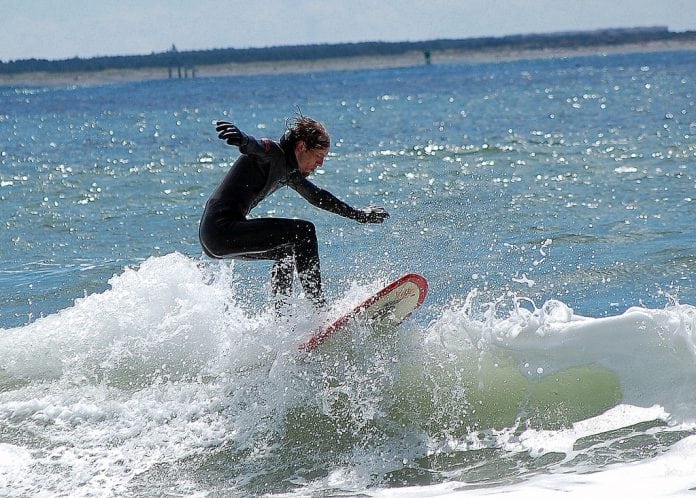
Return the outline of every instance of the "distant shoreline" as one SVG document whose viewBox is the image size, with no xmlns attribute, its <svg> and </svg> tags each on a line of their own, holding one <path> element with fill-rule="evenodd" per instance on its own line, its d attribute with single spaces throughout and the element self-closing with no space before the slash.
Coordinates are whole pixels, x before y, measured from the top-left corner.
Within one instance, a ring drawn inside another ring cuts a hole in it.
<svg viewBox="0 0 696 498">
<path fill-rule="evenodd" d="M 696 51 L 696 40 L 662 40 L 597 46 L 582 46 L 563 48 L 544 48 L 532 49 L 496 48 L 437 50 L 430 53 L 430 64 L 447 63 L 480 63 L 557 58 L 628 53 L 648 53 L 678 51 Z M 195 78 L 275 74 L 312 73 L 330 71 L 408 67 L 424 65 L 425 59 L 422 51 L 414 51 L 396 55 L 378 55 L 297 60 L 232 63 L 199 66 L 195 68 Z M 54 72 L 32 72 L 13 74 L 0 74 L 0 86 L 11 87 L 82 86 L 90 86 L 119 83 L 170 79 L 167 67 L 134 69 L 108 69 L 99 71 L 58 73 Z M 187 70 L 186 77 L 191 78 Z"/>
</svg>

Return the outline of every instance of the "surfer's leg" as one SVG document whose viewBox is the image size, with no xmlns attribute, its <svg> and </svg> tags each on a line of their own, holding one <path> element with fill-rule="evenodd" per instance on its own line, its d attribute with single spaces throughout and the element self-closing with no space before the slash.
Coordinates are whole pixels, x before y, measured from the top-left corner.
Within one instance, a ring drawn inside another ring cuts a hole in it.
<svg viewBox="0 0 696 498">
<path fill-rule="evenodd" d="M 293 282 L 294 272 L 294 264 L 292 251 L 285 254 L 279 254 L 273 265 L 271 273 L 271 288 L 276 301 L 276 307 L 281 306 L 284 301 L 290 296 Z"/>
<path fill-rule="evenodd" d="M 299 220 L 303 222 L 302 232 L 304 235 L 298 239 L 298 243 L 295 247 L 295 262 L 299 278 L 304 291 L 317 307 L 324 307 L 326 303 L 324 298 L 322 285 L 318 244 L 314 225 L 310 222 Z"/>
<path fill-rule="evenodd" d="M 293 270 L 296 268 L 300 282 L 305 293 L 318 308 L 325 306 L 321 277 L 318 243 L 314 224 L 305 220 L 297 220 L 273 219 L 281 223 L 274 225 L 274 237 L 279 232 L 284 233 L 282 240 L 291 241 L 277 250 L 283 252 L 275 252 L 276 261 L 273 268 L 272 277 L 273 288 L 276 295 L 285 292 L 289 294 L 292 286 Z M 288 259 L 287 247 L 291 249 L 293 258 Z"/>
<path fill-rule="evenodd" d="M 269 259 L 275 261 L 272 273 L 272 281 L 274 293 L 290 293 L 293 271 L 296 267 L 303 289 L 316 306 L 324 306 L 324 300 L 321 280 L 318 247 L 315 227 L 312 223 L 304 220 L 269 218 L 248 220 L 236 221 L 227 225 L 223 234 L 219 234 L 213 243 L 207 244 L 214 247 L 214 253 L 220 257 L 227 257 L 243 259 Z M 289 261 L 285 265 L 282 261 Z"/>
</svg>

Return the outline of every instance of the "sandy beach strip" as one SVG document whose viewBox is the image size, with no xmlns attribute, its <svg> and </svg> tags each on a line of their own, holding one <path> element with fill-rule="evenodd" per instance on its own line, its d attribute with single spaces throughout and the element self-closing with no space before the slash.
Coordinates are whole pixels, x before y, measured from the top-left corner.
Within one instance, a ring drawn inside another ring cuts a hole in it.
<svg viewBox="0 0 696 498">
<path fill-rule="evenodd" d="M 221 64 L 195 67 L 193 75 L 191 69 L 181 70 L 181 79 L 233 76 L 275 74 L 310 73 L 330 71 L 408 67 L 426 64 L 423 52 L 415 51 L 396 55 L 329 58 L 310 60 L 296 60 Z M 457 50 L 431 51 L 429 63 L 479 63 L 556 58 L 627 53 L 647 53 L 677 51 L 696 51 L 696 41 L 658 41 L 616 45 L 586 46 L 558 49 L 503 49 Z M 86 86 L 128 82 L 170 79 L 167 67 L 136 69 L 109 69 L 100 71 L 55 73 L 51 72 L 37 72 L 13 74 L 0 74 L 0 86 L 20 87 L 69 86 Z M 175 68 L 172 79 L 180 79 Z"/>
</svg>

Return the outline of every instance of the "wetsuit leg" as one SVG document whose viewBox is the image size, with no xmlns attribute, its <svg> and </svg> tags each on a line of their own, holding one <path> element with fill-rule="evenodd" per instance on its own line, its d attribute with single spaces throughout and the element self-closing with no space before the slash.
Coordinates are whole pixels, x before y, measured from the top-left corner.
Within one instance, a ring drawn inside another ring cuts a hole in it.
<svg viewBox="0 0 696 498">
<path fill-rule="evenodd" d="M 313 223 L 303 220 L 272 218 L 233 221 L 211 230 L 208 223 L 202 224 L 201 239 L 205 247 L 217 257 L 227 257 L 245 259 L 269 259 L 275 261 L 272 273 L 272 285 L 275 294 L 289 294 L 292 283 L 293 270 L 296 269 L 303 289 L 316 305 L 323 306 L 325 302 L 323 295 L 316 231 Z"/>
<path fill-rule="evenodd" d="M 318 253 L 318 245 L 314 225 L 310 224 L 312 228 L 312 233 L 314 249 L 308 252 L 295 251 L 295 261 L 298 273 L 298 277 L 305 292 L 317 306 L 323 307 L 325 303 L 322 286 L 319 256 Z"/>
<path fill-rule="evenodd" d="M 295 268 L 294 259 L 294 254 L 290 251 L 287 256 L 281 256 L 275 260 L 271 273 L 271 286 L 273 294 L 276 298 L 276 304 L 281 305 L 284 298 L 288 297 L 291 293 Z"/>
</svg>

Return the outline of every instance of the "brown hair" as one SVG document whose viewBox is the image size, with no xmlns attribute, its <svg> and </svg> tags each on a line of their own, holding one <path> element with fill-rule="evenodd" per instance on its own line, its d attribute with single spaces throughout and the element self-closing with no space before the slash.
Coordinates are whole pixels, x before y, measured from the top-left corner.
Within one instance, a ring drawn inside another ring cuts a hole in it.
<svg viewBox="0 0 696 498">
<path fill-rule="evenodd" d="M 290 119 L 286 122 L 290 140 L 295 143 L 302 140 L 308 149 L 322 149 L 330 147 L 330 137 L 326 129 L 323 124 L 309 117 L 305 116 L 298 112 L 294 118 Z"/>
</svg>

